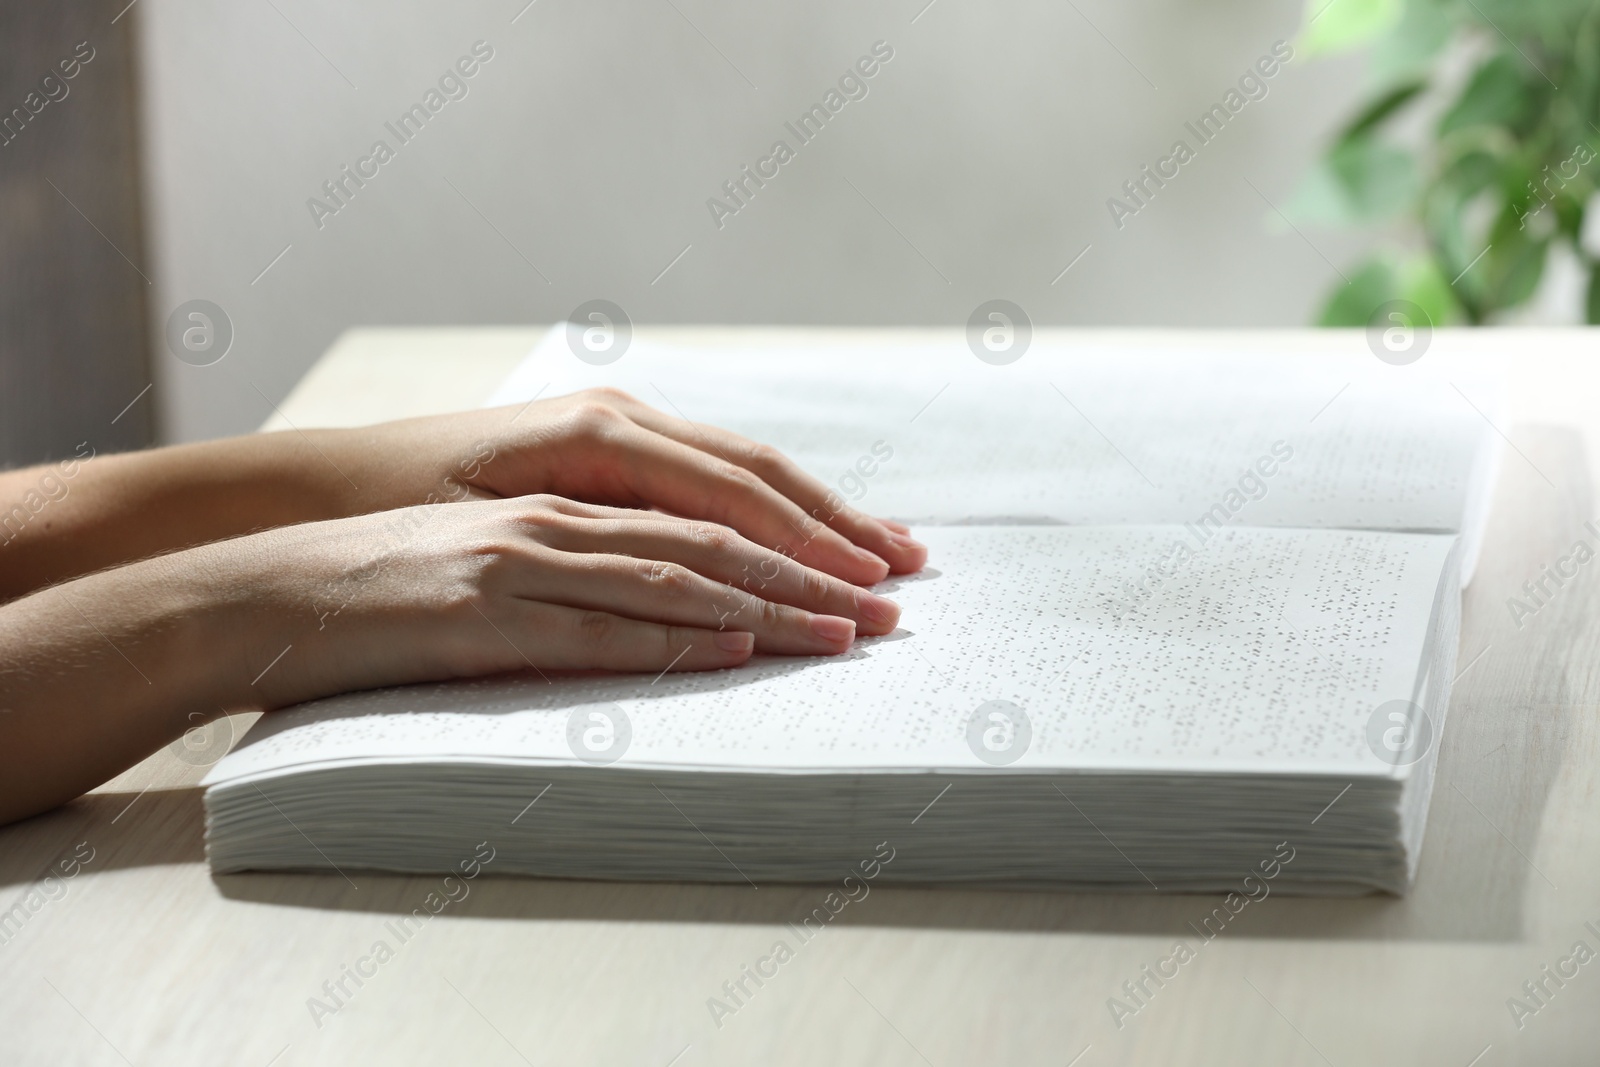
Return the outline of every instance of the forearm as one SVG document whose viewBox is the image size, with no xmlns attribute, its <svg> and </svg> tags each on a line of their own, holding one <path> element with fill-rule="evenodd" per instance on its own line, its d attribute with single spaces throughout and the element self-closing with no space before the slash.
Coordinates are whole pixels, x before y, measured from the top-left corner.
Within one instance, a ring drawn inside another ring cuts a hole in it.
<svg viewBox="0 0 1600 1067">
<path fill-rule="evenodd" d="M 215 595 L 216 583 L 185 554 L 147 561 L 62 584 L 0 607 L 0 824 L 54 807 L 105 781 L 221 711 L 252 706 L 247 648 L 252 640 L 229 597 Z M 259 635 L 264 647 L 271 646 L 271 635 Z"/>
<path fill-rule="evenodd" d="M 487 494 L 471 482 L 498 453 L 490 438 L 508 420 L 503 412 L 484 411 L 439 418 L 422 418 L 359 428 L 277 432 L 97 457 L 85 445 L 78 456 L 61 463 L 0 474 L 0 602 L 58 582 L 131 561 L 270 528 Z"/>
<path fill-rule="evenodd" d="M 341 431 L 313 431 L 307 434 L 277 433 L 103 456 L 86 452 L 63 463 L 0 474 L 0 600 L 11 599 L 47 585 L 127 562 L 260 529 L 349 514 L 355 492 L 331 460 L 318 452 L 341 452 Z"/>
<path fill-rule="evenodd" d="M 384 560 L 387 533 L 377 515 L 356 529 L 335 521 L 305 524 L 198 546 L 63 582 L 0 607 L 0 824 L 57 806 L 108 780 L 184 734 L 228 711 L 275 709 L 347 689 L 446 676 L 428 657 L 436 642 L 426 614 L 412 610 L 385 614 L 366 593 Z"/>
<path fill-rule="evenodd" d="M 458 572 L 476 573 L 477 553 L 458 554 L 429 535 L 449 527 L 437 510 L 407 516 L 382 513 L 335 521 L 300 523 L 165 554 L 57 584 L 0 606 L 0 824 L 57 806 L 100 784 L 221 713 L 242 710 L 270 710 L 342 691 L 521 667 L 526 661 L 510 646 L 483 648 L 483 616 L 452 600 L 463 586 Z"/>
</svg>

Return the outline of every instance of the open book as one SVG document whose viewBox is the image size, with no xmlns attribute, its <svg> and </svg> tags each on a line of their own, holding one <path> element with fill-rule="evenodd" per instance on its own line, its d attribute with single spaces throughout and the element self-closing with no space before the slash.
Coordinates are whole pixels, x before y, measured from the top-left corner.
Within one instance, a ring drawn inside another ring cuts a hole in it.
<svg viewBox="0 0 1600 1067">
<path fill-rule="evenodd" d="M 1414 876 L 1455 662 L 1461 589 L 1479 545 L 1497 453 L 1491 390 L 1342 361 L 1040 351 L 1009 368 L 988 367 L 957 351 L 772 351 L 714 355 L 638 345 L 610 367 L 578 362 L 558 331 L 528 358 L 496 398 L 506 403 L 598 384 L 619 385 L 655 406 L 776 444 L 864 510 L 911 521 L 932 552 L 927 570 L 882 584 L 904 607 L 901 629 L 835 658 L 759 657 L 740 669 L 704 674 L 511 677 L 349 694 L 269 715 L 205 778 L 209 853 L 214 869 L 349 867 L 444 872 L 488 839 L 499 871 L 571 877 L 736 881 L 833 881 L 866 858 L 890 881 L 1135 889 L 1230 889 L 1247 873 L 1297 892 L 1404 891 Z"/>
</svg>

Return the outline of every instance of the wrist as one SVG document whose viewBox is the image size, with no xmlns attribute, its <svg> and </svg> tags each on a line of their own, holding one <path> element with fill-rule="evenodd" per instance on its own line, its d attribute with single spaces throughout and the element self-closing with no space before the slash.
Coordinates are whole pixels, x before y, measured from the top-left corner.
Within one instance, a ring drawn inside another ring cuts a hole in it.
<svg viewBox="0 0 1600 1067">
<path fill-rule="evenodd" d="M 413 545 L 435 513 L 423 507 L 280 528 L 193 550 L 195 573 L 204 574 L 188 623 L 198 627 L 215 663 L 213 699 L 225 707 L 270 710 L 349 690 L 446 676 L 435 614 L 410 596 L 411 590 L 428 584 L 427 560 L 414 558 Z"/>
<path fill-rule="evenodd" d="M 226 594 L 200 550 L 153 558 L 59 584 L 0 607 L 0 706 L 7 712 L 0 715 L 0 822 L 47 809 L 102 783 L 224 711 L 261 706 L 251 695 L 240 652 L 241 604 Z"/>
<path fill-rule="evenodd" d="M 141 606 L 149 628 L 161 637 L 149 646 L 150 668 L 178 685 L 163 684 L 179 730 L 198 723 L 197 714 L 209 720 L 226 712 L 266 708 L 262 692 L 250 684 L 261 668 L 251 669 L 260 649 L 270 646 L 278 637 L 272 615 L 251 604 L 252 588 L 237 585 L 239 548 L 251 539 L 244 537 L 180 551 L 130 565 L 111 572 Z"/>
<path fill-rule="evenodd" d="M 269 710 L 322 695 L 307 680 L 308 653 L 327 638 L 319 632 L 319 615 L 326 619 L 332 586 L 320 573 L 315 555 L 295 551 L 296 546 L 275 529 L 189 550 L 161 558 L 176 584 L 184 584 L 182 617 L 174 623 L 175 644 L 209 664 L 204 677 L 194 679 L 215 708 Z M 302 531 L 310 527 L 302 525 L 288 528 Z"/>
<path fill-rule="evenodd" d="M 314 431 L 307 440 L 320 454 L 320 491 L 338 500 L 332 512 L 321 517 L 348 517 L 416 505 L 455 502 L 475 496 L 497 495 L 484 488 L 483 471 L 500 453 L 477 420 L 453 416 L 446 418 L 419 418 L 369 427 Z"/>
</svg>

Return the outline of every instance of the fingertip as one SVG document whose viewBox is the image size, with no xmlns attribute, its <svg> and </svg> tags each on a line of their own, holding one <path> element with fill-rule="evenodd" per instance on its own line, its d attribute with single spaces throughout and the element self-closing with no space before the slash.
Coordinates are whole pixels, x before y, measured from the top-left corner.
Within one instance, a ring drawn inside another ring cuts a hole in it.
<svg viewBox="0 0 1600 1067">
<path fill-rule="evenodd" d="M 856 632 L 856 622 L 846 617 L 821 614 L 812 614 L 808 620 L 813 633 L 827 643 L 847 646 L 853 642 Z"/>
<path fill-rule="evenodd" d="M 858 629 L 867 636 L 880 636 L 891 632 L 897 627 L 901 612 L 899 605 L 893 601 L 861 589 L 856 595 L 858 612 L 865 621 L 866 625 Z"/>
<path fill-rule="evenodd" d="M 829 530 L 792 555 L 784 552 L 797 562 L 859 586 L 870 585 L 882 580 L 890 573 L 890 564 L 878 555 L 853 543 L 849 539 L 835 531 Z"/>
<path fill-rule="evenodd" d="M 720 631 L 713 634 L 713 643 L 717 649 L 723 652 L 746 657 L 754 651 L 755 636 L 752 632 L 736 631 Z"/>
<path fill-rule="evenodd" d="M 891 564 L 880 555 L 860 546 L 852 546 L 853 554 L 861 565 L 861 579 L 856 582 L 864 585 L 873 584 L 886 578 L 892 569 Z"/>
<path fill-rule="evenodd" d="M 911 536 L 909 529 L 892 531 L 890 539 L 897 547 L 912 549 L 925 549 L 925 545 Z"/>
<path fill-rule="evenodd" d="M 696 631 L 691 639 L 691 651 L 677 662 L 673 671 L 694 671 L 726 669 L 738 666 L 749 660 L 755 650 L 755 634 L 745 631 L 712 631 L 708 641 L 704 631 Z"/>
<path fill-rule="evenodd" d="M 900 574 L 915 572 L 923 567 L 928 557 L 927 547 L 909 535 L 909 529 L 900 524 L 877 520 L 884 531 L 881 538 L 874 538 L 873 550 L 888 563 L 891 573 Z"/>
<path fill-rule="evenodd" d="M 909 535 L 909 526 L 888 520 L 865 518 L 844 532 L 856 546 L 873 554 L 885 563 L 887 570 L 873 581 L 881 580 L 889 574 L 901 574 L 916 572 L 926 563 L 928 552 L 926 547 Z"/>
<path fill-rule="evenodd" d="M 752 656 L 755 646 L 755 634 L 743 631 L 710 631 L 674 627 L 675 643 L 682 641 L 683 649 L 662 672 L 679 673 L 726 669 L 741 665 Z"/>
<path fill-rule="evenodd" d="M 928 547 L 912 541 L 909 545 L 898 545 L 894 557 L 890 562 L 891 572 L 897 574 L 913 573 L 922 569 L 928 561 Z"/>
</svg>

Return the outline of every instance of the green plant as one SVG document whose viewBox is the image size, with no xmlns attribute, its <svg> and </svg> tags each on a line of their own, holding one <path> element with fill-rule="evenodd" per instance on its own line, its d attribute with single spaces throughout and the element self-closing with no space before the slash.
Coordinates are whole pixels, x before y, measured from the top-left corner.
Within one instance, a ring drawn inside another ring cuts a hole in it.
<svg viewBox="0 0 1600 1067">
<path fill-rule="evenodd" d="M 1306 222 L 1351 226 L 1410 216 L 1411 247 L 1389 246 L 1362 265 L 1332 292 L 1321 315 L 1322 325 L 1365 325 L 1374 308 L 1388 299 L 1411 299 L 1436 322 L 1481 323 L 1528 300 L 1538 287 L 1550 250 L 1564 242 L 1588 273 L 1586 318 L 1600 323 L 1600 261 L 1581 244 L 1585 210 L 1600 174 L 1600 0 L 1308 0 L 1307 24 L 1299 46 L 1310 56 L 1370 46 L 1375 88 L 1365 106 L 1346 124 L 1296 194 L 1291 212 Z M 1420 119 L 1432 122 L 1419 137 L 1414 124 Z"/>
</svg>

